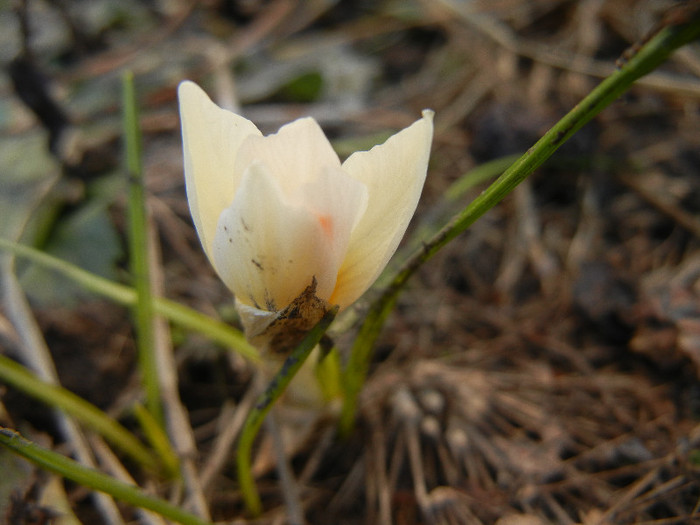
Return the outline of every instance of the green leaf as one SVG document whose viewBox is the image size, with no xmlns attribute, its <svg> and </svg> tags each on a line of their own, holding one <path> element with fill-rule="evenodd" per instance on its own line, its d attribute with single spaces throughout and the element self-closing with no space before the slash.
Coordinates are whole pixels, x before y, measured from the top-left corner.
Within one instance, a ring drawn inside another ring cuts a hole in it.
<svg viewBox="0 0 700 525">
<path fill-rule="evenodd" d="M 314 71 L 302 74 L 281 87 L 276 95 L 272 97 L 276 99 L 281 99 L 286 102 L 299 103 L 310 103 L 316 101 L 321 94 L 323 86 L 323 78 L 319 72 Z"/>
</svg>

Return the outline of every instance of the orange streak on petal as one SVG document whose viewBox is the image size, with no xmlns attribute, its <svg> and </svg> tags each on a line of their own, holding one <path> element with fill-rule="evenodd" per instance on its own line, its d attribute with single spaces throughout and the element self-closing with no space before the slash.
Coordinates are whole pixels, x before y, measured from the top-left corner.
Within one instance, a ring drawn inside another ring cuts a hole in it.
<svg viewBox="0 0 700 525">
<path fill-rule="evenodd" d="M 319 215 L 318 220 L 323 230 L 327 237 L 332 238 L 333 236 L 333 226 L 332 217 L 328 215 Z"/>
</svg>

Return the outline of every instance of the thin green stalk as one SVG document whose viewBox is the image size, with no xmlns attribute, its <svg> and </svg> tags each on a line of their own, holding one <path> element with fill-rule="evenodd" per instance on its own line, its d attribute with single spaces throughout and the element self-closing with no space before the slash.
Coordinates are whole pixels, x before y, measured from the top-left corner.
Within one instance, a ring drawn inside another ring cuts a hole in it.
<svg viewBox="0 0 700 525">
<path fill-rule="evenodd" d="M 146 396 L 146 406 L 156 420 L 164 427 L 164 420 L 155 350 L 154 312 L 149 265 L 148 230 L 148 223 L 142 163 L 142 154 L 141 137 L 134 84 L 132 73 L 128 72 L 123 75 L 123 122 L 126 147 L 126 167 L 129 179 L 129 204 L 128 208 L 129 224 L 130 268 L 133 276 L 137 299 L 134 311 L 136 324 L 136 332 L 138 344 L 139 366 Z"/>
<path fill-rule="evenodd" d="M 138 402 L 133 407 L 133 413 L 145 435 L 149 443 L 159 456 L 169 476 L 175 478 L 179 473 L 179 459 L 170 442 L 167 435 L 148 409 Z"/>
<path fill-rule="evenodd" d="M 0 250 L 6 250 L 19 257 L 25 258 L 44 267 L 55 271 L 74 281 L 88 290 L 125 306 L 134 306 L 137 301 L 137 295 L 133 288 L 114 282 L 89 272 L 73 264 L 40 251 L 31 247 L 0 238 Z M 154 297 L 154 312 L 183 327 L 203 334 L 227 348 L 232 348 L 243 356 L 255 362 L 260 362 L 259 354 L 255 348 L 247 342 L 244 336 L 239 330 L 179 303 L 160 297 Z"/>
<path fill-rule="evenodd" d="M 342 398 L 343 393 L 341 355 L 337 347 L 332 347 L 327 349 L 325 355 L 322 355 L 314 367 L 314 376 L 320 387 L 324 400 L 328 402 Z"/>
<path fill-rule="evenodd" d="M 442 200 L 422 217 L 420 222 L 416 227 L 411 236 L 395 254 L 390 263 L 374 285 L 377 289 L 389 284 L 394 271 L 399 268 L 402 261 L 413 253 L 417 248 L 425 243 L 424 239 L 432 237 L 442 224 L 454 215 L 463 196 L 471 189 L 490 180 L 494 180 L 499 176 L 518 159 L 521 155 L 509 155 L 489 161 L 477 166 L 458 177 L 456 181 L 447 188 L 442 196 Z"/>
<path fill-rule="evenodd" d="M 115 420 L 95 406 L 73 393 L 61 387 L 44 382 L 39 379 L 20 364 L 0 354 L 0 379 L 28 395 L 58 409 L 62 410 L 96 432 L 145 467 L 151 470 L 158 470 L 159 466 L 153 453 L 146 448 L 135 436 Z"/>
<path fill-rule="evenodd" d="M 258 517 L 262 511 L 262 504 L 253 479 L 251 468 L 251 456 L 252 446 L 265 417 L 276 401 L 282 394 L 311 352 L 319 342 L 338 312 L 337 306 L 327 312 L 323 317 L 309 332 L 298 346 L 293 350 L 247 417 L 240 436 L 237 451 L 237 466 L 238 478 L 245 504 L 251 515 Z"/>
<path fill-rule="evenodd" d="M 145 494 L 140 488 L 120 481 L 100 472 L 82 465 L 62 455 L 39 446 L 23 437 L 18 433 L 10 429 L 0 427 L 0 444 L 41 467 L 88 488 L 106 493 L 131 505 L 152 511 L 168 519 L 184 525 L 211 525 L 211 523 L 185 511 L 180 508 L 165 501 Z"/>
<path fill-rule="evenodd" d="M 495 178 L 504 172 L 517 160 L 521 157 L 515 154 L 494 159 L 479 165 L 470 170 L 449 186 L 445 192 L 445 198 L 447 202 L 453 202 L 459 199 L 469 190 L 487 181 Z"/>
<path fill-rule="evenodd" d="M 666 60 L 674 50 L 700 37 L 700 17 L 696 17 L 687 23 L 665 28 L 641 47 L 635 56 L 614 73 L 602 82 L 481 194 L 409 258 L 380 297 L 373 303 L 354 343 L 344 375 L 345 397 L 339 424 L 341 434 L 346 435 L 353 429 L 359 392 L 364 382 L 368 369 L 374 343 L 403 286 L 422 264 L 436 254 L 439 250 L 464 231 L 480 217 L 499 202 L 546 160 L 577 131 L 623 93 L 637 80 L 653 70 Z"/>
</svg>

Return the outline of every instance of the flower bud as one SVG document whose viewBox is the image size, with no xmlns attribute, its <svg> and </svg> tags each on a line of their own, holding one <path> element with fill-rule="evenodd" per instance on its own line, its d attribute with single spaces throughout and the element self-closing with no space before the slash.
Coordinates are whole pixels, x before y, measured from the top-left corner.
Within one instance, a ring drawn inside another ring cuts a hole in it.
<svg viewBox="0 0 700 525">
<path fill-rule="evenodd" d="M 283 126 L 277 133 L 265 137 L 248 119 L 217 107 L 195 83 L 184 81 L 178 89 L 182 127 L 186 188 L 191 214 L 204 250 L 220 278 L 232 291 L 248 337 L 254 343 L 285 348 L 285 337 L 295 331 L 302 334 L 317 322 L 330 305 L 349 306 L 369 288 L 392 257 L 414 213 L 425 180 L 433 131 L 433 111 L 425 110 L 422 118 L 369 151 L 355 152 L 342 164 L 317 122 L 311 118 L 301 118 Z"/>
</svg>

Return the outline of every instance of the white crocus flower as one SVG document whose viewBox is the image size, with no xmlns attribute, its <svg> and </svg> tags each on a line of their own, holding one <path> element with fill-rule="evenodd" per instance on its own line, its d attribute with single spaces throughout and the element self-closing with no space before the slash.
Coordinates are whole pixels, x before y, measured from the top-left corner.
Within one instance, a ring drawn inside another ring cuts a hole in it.
<svg viewBox="0 0 700 525">
<path fill-rule="evenodd" d="M 263 333 L 281 318 L 295 317 L 302 330 L 310 328 L 331 305 L 348 306 L 361 296 L 377 278 L 395 251 L 415 210 L 425 180 L 433 130 L 433 111 L 423 111 L 423 118 L 369 151 L 354 153 L 342 164 L 316 121 L 311 118 L 302 118 L 285 125 L 275 134 L 264 137 L 254 124 L 241 116 L 217 107 L 196 84 L 186 80 L 179 87 L 187 197 L 194 223 L 206 254 L 220 277 L 233 293 L 247 333 L 251 339 Z"/>
</svg>

